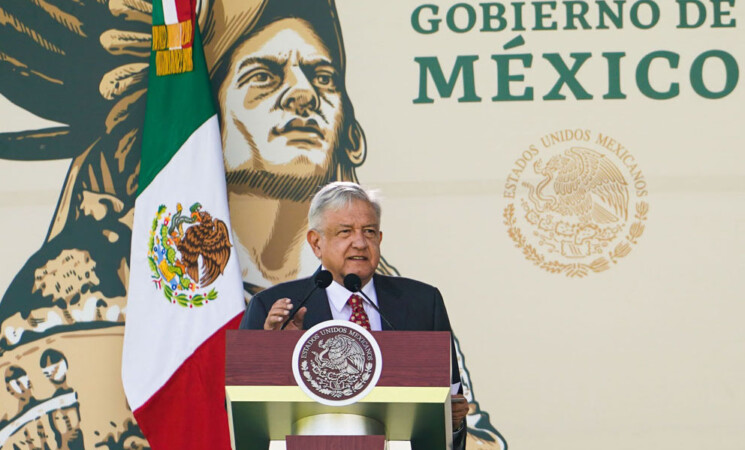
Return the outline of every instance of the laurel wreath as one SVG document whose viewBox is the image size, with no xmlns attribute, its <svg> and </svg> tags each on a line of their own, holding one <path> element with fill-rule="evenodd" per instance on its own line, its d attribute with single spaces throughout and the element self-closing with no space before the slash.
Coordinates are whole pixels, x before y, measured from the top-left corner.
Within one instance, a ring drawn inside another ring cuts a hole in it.
<svg viewBox="0 0 745 450">
<path fill-rule="evenodd" d="M 533 246 L 527 242 L 520 229 L 516 227 L 515 209 L 514 204 L 510 204 L 505 208 L 503 216 L 505 224 L 508 228 L 508 234 L 515 243 L 516 247 L 520 248 L 527 259 L 543 269 L 551 273 L 562 273 L 571 278 L 581 278 L 592 272 L 597 273 L 610 269 L 610 262 L 615 264 L 631 252 L 631 244 L 636 244 L 644 231 L 649 207 L 647 202 L 641 201 L 635 204 L 635 216 L 636 221 L 632 223 L 624 240 L 617 245 L 608 253 L 608 257 L 602 256 L 587 264 L 581 263 L 562 263 L 558 261 L 548 261 L 543 255 L 539 254 Z"/>
<path fill-rule="evenodd" d="M 339 383 L 343 385 L 336 389 L 331 386 L 330 379 L 330 372 L 326 369 L 322 369 L 313 364 L 309 370 L 307 361 L 302 361 L 300 365 L 303 376 L 310 385 L 317 391 L 323 394 L 334 398 L 349 397 L 361 390 L 369 379 L 373 367 L 373 363 L 366 363 L 365 371 L 360 375 L 352 375 L 344 378 L 347 378 Z M 311 370 L 316 374 L 316 379 L 310 374 Z"/>
<path fill-rule="evenodd" d="M 212 301 L 217 299 L 218 295 L 217 291 L 213 287 L 206 295 L 198 294 L 192 296 L 188 296 L 184 293 L 179 293 L 175 295 L 174 291 L 167 285 L 163 285 L 163 290 L 165 298 L 170 302 L 176 301 L 181 306 L 192 306 L 199 307 L 204 305 L 206 301 Z"/>
</svg>

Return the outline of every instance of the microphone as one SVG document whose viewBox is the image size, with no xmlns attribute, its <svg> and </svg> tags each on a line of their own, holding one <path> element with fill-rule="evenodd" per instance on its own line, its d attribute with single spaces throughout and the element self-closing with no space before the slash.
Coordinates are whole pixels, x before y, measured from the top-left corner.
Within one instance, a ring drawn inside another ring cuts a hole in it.
<svg viewBox="0 0 745 450">
<path fill-rule="evenodd" d="M 314 286 L 302 301 L 293 309 L 288 317 L 281 327 L 281 330 L 284 330 L 287 325 L 294 317 L 299 310 L 309 299 L 315 290 L 320 288 L 324 289 L 330 285 L 333 279 L 332 274 L 327 270 L 320 270 L 314 277 Z"/>
<path fill-rule="evenodd" d="M 379 314 L 383 321 L 388 325 L 390 329 L 395 331 L 395 328 L 383 314 L 375 303 L 361 290 L 361 280 L 359 276 L 353 273 L 345 275 L 343 282 L 346 289 L 352 292 L 361 294 L 368 304 L 374 308 Z"/>
</svg>

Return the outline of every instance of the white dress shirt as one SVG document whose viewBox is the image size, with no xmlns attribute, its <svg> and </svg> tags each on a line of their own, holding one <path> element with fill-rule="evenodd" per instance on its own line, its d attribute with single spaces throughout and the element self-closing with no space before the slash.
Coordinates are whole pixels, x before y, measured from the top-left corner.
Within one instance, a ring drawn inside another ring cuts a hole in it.
<svg viewBox="0 0 745 450">
<path fill-rule="evenodd" d="M 328 298 L 333 319 L 338 320 L 344 320 L 348 321 L 352 313 L 352 307 L 346 302 L 354 293 L 348 290 L 343 286 L 334 281 L 326 289 L 326 293 Z M 363 298 L 363 307 L 368 317 L 372 331 L 382 331 L 381 319 L 379 313 Z M 366 285 L 362 287 L 361 291 L 368 296 L 373 303 L 378 307 L 378 301 L 372 278 Z"/>
</svg>

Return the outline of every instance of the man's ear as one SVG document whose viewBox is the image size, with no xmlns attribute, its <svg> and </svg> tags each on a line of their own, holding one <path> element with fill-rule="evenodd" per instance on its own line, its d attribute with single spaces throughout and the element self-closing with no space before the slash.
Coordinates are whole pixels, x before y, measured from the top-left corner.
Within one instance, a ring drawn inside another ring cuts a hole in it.
<svg viewBox="0 0 745 450">
<path fill-rule="evenodd" d="M 312 229 L 307 232 L 306 237 L 307 241 L 312 249 L 317 258 L 321 259 L 321 251 L 319 243 L 321 237 L 318 231 Z"/>
<path fill-rule="evenodd" d="M 345 149 L 346 154 L 349 160 L 354 167 L 359 167 L 365 161 L 366 155 L 366 142 L 363 130 L 359 123 L 355 120 L 351 125 L 347 127 L 347 138 L 348 144 Z"/>
</svg>

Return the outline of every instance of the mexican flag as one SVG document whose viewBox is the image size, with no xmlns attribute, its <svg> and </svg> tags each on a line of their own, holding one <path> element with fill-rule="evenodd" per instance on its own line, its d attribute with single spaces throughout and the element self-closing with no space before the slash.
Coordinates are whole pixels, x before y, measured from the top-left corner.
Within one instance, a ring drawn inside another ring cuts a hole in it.
<svg viewBox="0 0 745 450">
<path fill-rule="evenodd" d="M 142 149 L 138 196 L 135 203 L 127 312 L 123 349 L 122 376 L 126 397 L 137 421 L 153 449 L 229 449 L 230 441 L 224 399 L 224 329 L 237 328 L 244 309 L 243 287 L 230 224 L 220 135 L 199 35 L 190 1 L 153 2 L 153 50 L 150 60 L 149 86 Z"/>
</svg>

